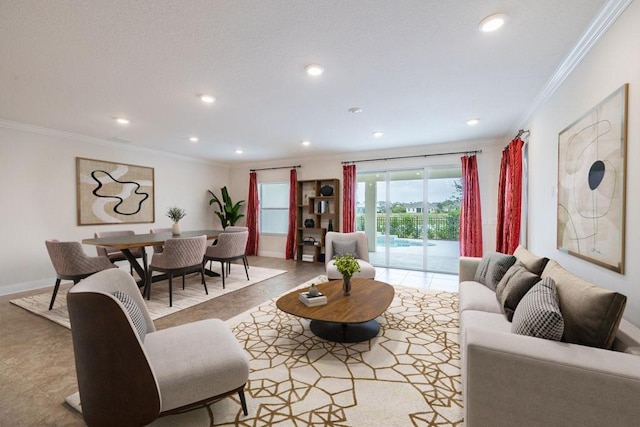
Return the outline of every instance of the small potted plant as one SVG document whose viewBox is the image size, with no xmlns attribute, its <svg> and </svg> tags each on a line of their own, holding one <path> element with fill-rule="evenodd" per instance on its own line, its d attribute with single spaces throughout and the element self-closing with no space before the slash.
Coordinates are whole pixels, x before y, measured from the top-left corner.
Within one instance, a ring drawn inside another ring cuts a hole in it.
<svg viewBox="0 0 640 427">
<path fill-rule="evenodd" d="M 180 234 L 180 230 L 179 221 L 187 215 L 184 210 L 175 206 L 168 209 L 166 216 L 170 218 L 173 222 L 172 229 L 172 235 L 176 236 Z"/>
<path fill-rule="evenodd" d="M 351 278 L 355 273 L 360 271 L 360 267 L 358 261 L 349 253 L 347 253 L 342 256 L 334 256 L 334 263 L 338 271 L 342 274 L 343 278 L 343 292 L 345 296 L 349 296 L 351 288 Z"/>
</svg>

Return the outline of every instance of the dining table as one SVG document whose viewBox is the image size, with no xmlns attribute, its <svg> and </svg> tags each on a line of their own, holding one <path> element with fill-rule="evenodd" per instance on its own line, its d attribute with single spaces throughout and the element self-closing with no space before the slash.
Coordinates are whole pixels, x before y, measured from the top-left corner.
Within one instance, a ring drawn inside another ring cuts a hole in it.
<svg viewBox="0 0 640 427">
<path fill-rule="evenodd" d="M 141 287 L 147 283 L 148 273 L 146 247 L 151 246 L 161 246 L 169 239 L 173 238 L 194 237 L 206 235 L 208 240 L 216 239 L 223 231 L 221 230 L 190 230 L 183 231 L 178 235 L 174 235 L 170 232 L 126 235 L 83 239 L 82 244 L 109 247 L 121 250 L 129 262 L 140 278 L 137 284 Z M 142 266 L 138 261 L 131 251 L 131 249 L 142 248 Z M 205 274 L 212 276 L 219 276 L 219 274 L 210 270 L 205 269 Z M 163 278 L 158 276 L 153 276 L 152 281 L 160 280 Z"/>
</svg>

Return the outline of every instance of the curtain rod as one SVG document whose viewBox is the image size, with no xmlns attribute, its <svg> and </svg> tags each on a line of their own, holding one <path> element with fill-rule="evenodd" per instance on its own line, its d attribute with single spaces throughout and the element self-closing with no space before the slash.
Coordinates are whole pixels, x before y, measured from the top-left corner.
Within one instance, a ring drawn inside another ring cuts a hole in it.
<svg viewBox="0 0 640 427">
<path fill-rule="evenodd" d="M 419 155 L 402 156 L 398 157 L 393 157 L 373 159 L 356 160 L 350 161 L 346 161 L 340 162 L 344 165 L 356 163 L 377 161 L 385 160 L 383 161 L 402 159 L 426 157 L 439 156 L 453 155 L 462 154 L 468 155 L 469 154 L 478 154 L 482 153 L 482 150 L 470 150 L 468 151 L 463 151 L 443 153 L 439 153 Z"/>
<path fill-rule="evenodd" d="M 294 169 L 301 168 L 301 165 L 294 165 L 292 166 L 273 167 L 269 168 L 251 169 L 250 168 L 250 172 L 253 172 L 267 170 L 289 169 Z"/>
<path fill-rule="evenodd" d="M 516 139 L 522 136 L 526 133 L 530 133 L 530 131 L 528 130 L 520 129 L 517 133 L 514 139 Z"/>
</svg>

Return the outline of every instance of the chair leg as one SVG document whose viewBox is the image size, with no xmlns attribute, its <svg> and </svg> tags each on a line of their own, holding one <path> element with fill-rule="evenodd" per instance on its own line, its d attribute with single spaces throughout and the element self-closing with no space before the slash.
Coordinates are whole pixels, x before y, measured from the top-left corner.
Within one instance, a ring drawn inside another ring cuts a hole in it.
<svg viewBox="0 0 640 427">
<path fill-rule="evenodd" d="M 238 391 L 238 393 L 240 400 L 243 412 L 243 413 L 246 417 L 248 415 L 248 411 L 245 397 L 243 388 L 242 389 Z"/>
<path fill-rule="evenodd" d="M 251 280 L 249 279 L 248 270 L 248 265 L 246 260 L 243 256 L 243 262 L 244 266 L 247 279 L 247 280 Z"/>
<path fill-rule="evenodd" d="M 203 267 L 202 265 L 200 273 L 201 271 L 202 282 L 204 286 L 206 295 L 208 295 L 208 291 L 206 282 L 205 278 L 204 269 L 204 265 Z"/>
<path fill-rule="evenodd" d="M 171 272 L 169 272 L 169 279 L 168 277 L 169 283 L 169 291 L 170 307 L 172 307 L 172 279 L 173 273 Z"/>
<path fill-rule="evenodd" d="M 220 261 L 221 263 L 221 275 L 222 279 L 223 289 L 225 289 L 225 266 L 224 261 Z"/>
<path fill-rule="evenodd" d="M 150 300 L 150 289 L 152 282 L 152 275 L 153 269 L 149 268 L 146 279 L 145 287 L 143 291 L 143 295 L 145 295 L 146 293 L 147 300 Z"/>
<path fill-rule="evenodd" d="M 182 276 L 182 285 L 184 291 L 185 288 L 185 273 L 183 273 Z"/>
<path fill-rule="evenodd" d="M 61 283 L 61 279 L 59 277 L 56 281 L 49 308 L 51 311 L 58 292 L 60 283 Z"/>
</svg>

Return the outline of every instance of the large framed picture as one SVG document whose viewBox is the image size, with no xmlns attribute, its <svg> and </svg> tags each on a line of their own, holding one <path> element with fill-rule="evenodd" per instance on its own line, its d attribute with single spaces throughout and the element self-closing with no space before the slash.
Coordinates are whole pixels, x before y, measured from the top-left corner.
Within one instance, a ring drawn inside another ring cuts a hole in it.
<svg viewBox="0 0 640 427">
<path fill-rule="evenodd" d="M 557 217 L 557 248 L 563 251 L 619 273 L 624 274 L 626 158 L 627 122 L 627 102 L 628 84 L 625 84 L 572 124 L 560 132 L 558 146 L 558 194 Z"/>
<path fill-rule="evenodd" d="M 154 168 L 82 158 L 76 158 L 77 194 L 77 211 L 78 225 L 91 225 L 115 223 L 151 223 L 155 222 L 154 213 Z"/>
</svg>

